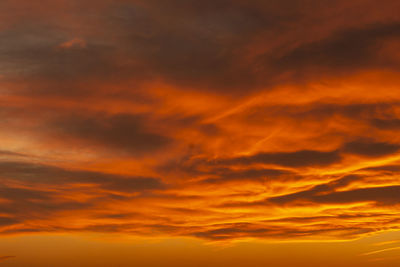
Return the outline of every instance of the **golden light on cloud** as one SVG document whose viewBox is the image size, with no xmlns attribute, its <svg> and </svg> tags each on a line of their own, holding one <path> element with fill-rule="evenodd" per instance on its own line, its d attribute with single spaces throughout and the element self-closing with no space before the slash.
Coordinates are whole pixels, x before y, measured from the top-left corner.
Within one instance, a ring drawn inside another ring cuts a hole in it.
<svg viewBox="0 0 400 267">
<path fill-rule="evenodd" d="M 397 266 L 400 219 L 400 75 L 400 20 L 393 10 L 399 10 L 400 3 L 394 0 L 340 1 L 173 0 L 166 2 L 155 0 L 45 1 L 39 4 L 24 0 L 4 0 L 0 4 L 0 261 L 8 266 L 43 266 L 46 261 L 43 254 L 31 252 L 42 248 L 51 250 L 51 238 L 62 253 L 56 253 L 47 259 L 54 265 L 65 266 L 66 253 L 78 257 L 83 252 L 96 251 L 96 256 L 85 256 L 81 266 L 133 266 L 157 266 L 163 259 L 172 266 L 189 266 L 172 258 L 181 253 L 190 266 L 295 266 L 321 266 L 323 255 L 332 260 L 324 266 Z M 141 252 L 136 260 L 129 256 L 129 245 Z M 285 250 L 295 255 L 293 259 L 284 259 Z M 158 261 L 148 257 L 155 254 Z M 266 249 L 275 252 L 263 254 Z"/>
</svg>

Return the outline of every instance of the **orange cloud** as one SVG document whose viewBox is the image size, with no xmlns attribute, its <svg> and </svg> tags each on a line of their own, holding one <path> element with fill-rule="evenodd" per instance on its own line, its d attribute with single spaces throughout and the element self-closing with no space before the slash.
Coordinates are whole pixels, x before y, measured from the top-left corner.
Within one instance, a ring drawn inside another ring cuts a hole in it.
<svg viewBox="0 0 400 267">
<path fill-rule="evenodd" d="M 8 259 L 16 257 L 14 256 L 0 256 L 0 262 L 3 261 L 7 260 Z"/>
<path fill-rule="evenodd" d="M 169 1 L 167 5 L 161 1 L 51 1 L 43 8 L 23 0 L 2 2 L 0 14 L 15 12 L 15 16 L 4 16 L 5 25 L 1 27 L 0 100 L 0 233 L 4 235 L 35 233 L 69 233 L 73 232 L 120 233 L 137 236 L 166 237 L 193 237 L 216 241 L 252 239 L 263 240 L 346 240 L 364 237 L 379 232 L 399 229 L 400 187 L 398 176 L 400 168 L 400 123 L 399 58 L 396 53 L 400 37 L 400 21 L 391 13 L 399 8 L 399 1 L 351 1 L 335 1 L 321 5 L 319 1 L 309 1 L 308 5 L 295 0 L 262 2 L 258 1 Z"/>
<path fill-rule="evenodd" d="M 67 49 L 76 47 L 77 48 L 85 48 L 86 46 L 86 42 L 84 40 L 77 38 L 75 38 L 60 44 L 58 47 L 63 49 Z"/>
</svg>

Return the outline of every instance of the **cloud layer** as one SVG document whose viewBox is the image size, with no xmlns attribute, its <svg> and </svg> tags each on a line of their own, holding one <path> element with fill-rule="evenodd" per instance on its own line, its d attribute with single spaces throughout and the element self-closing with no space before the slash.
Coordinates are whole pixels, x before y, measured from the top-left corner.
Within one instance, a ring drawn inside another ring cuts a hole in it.
<svg viewBox="0 0 400 267">
<path fill-rule="evenodd" d="M 259 239 L 297 240 L 302 239 L 353 239 L 376 232 L 399 229 L 400 189 L 400 141 L 398 132 L 400 128 L 400 20 L 393 10 L 399 10 L 400 3 L 394 0 L 374 1 L 243 1 L 235 0 L 193 1 L 125 0 L 45 1 L 39 5 L 27 0 L 5 1 L 0 2 L 0 231 L 2 235 L 38 232 L 98 232 L 153 236 L 188 236 L 212 240 Z"/>
</svg>

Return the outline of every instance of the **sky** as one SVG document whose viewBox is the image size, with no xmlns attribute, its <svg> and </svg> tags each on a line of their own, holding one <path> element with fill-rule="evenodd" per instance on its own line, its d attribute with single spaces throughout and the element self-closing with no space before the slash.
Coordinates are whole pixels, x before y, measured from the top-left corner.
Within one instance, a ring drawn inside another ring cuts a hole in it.
<svg viewBox="0 0 400 267">
<path fill-rule="evenodd" d="M 400 2 L 396 0 L 196 0 L 1 0 L 0 9 L 0 266 L 60 267 L 77 266 L 233 266 L 315 267 L 320 266 L 399 266 L 400 262 L 400 44 Z"/>
</svg>

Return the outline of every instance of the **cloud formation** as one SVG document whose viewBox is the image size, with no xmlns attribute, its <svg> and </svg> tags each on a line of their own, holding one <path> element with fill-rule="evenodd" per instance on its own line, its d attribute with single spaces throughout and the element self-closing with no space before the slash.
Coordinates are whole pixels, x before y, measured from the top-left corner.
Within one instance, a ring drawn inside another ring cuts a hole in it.
<svg viewBox="0 0 400 267">
<path fill-rule="evenodd" d="M 399 175 L 400 167 L 400 102 L 399 77 L 400 20 L 393 10 L 400 10 L 400 1 L 306 1 L 172 0 L 82 1 L 46 0 L 39 5 L 27 0 L 3 0 L 0 4 L 0 231 L 2 235 L 50 232 L 97 232 L 152 236 L 188 236 L 212 240 L 261 239 L 302 240 L 359 238 L 376 232 L 399 229 L 400 187 Z"/>
</svg>

